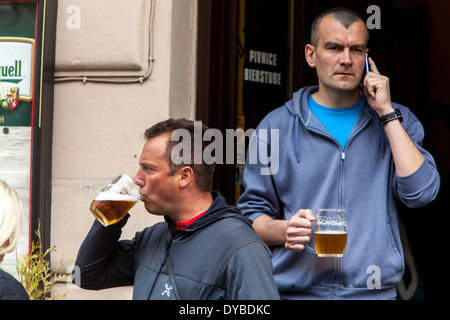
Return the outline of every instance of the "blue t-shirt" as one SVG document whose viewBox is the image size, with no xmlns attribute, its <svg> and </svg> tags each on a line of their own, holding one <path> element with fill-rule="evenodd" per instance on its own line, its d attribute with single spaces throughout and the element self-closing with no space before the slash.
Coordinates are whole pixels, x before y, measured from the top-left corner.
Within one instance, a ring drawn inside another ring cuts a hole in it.
<svg viewBox="0 0 450 320">
<path fill-rule="evenodd" d="M 309 104 L 312 111 L 317 118 L 328 131 L 338 142 L 342 148 L 345 148 L 349 136 L 364 106 L 364 95 L 358 103 L 346 108 L 331 108 L 325 107 L 319 104 L 313 99 L 312 95 L 309 95 Z"/>
</svg>

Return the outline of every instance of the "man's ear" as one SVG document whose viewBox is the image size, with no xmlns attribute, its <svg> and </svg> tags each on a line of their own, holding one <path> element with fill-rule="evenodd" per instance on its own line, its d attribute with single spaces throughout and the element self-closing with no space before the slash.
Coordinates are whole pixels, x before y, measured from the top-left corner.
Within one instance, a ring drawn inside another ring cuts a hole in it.
<svg viewBox="0 0 450 320">
<path fill-rule="evenodd" d="M 181 168 L 179 172 L 179 179 L 180 177 L 179 184 L 180 188 L 184 188 L 188 186 L 191 182 L 192 184 L 194 180 L 194 175 L 192 167 L 186 166 L 182 168 Z"/>
<path fill-rule="evenodd" d="M 305 57 L 307 62 L 311 68 L 315 68 L 316 67 L 315 58 L 315 51 L 316 51 L 315 47 L 310 44 L 307 44 L 305 47 Z"/>
</svg>

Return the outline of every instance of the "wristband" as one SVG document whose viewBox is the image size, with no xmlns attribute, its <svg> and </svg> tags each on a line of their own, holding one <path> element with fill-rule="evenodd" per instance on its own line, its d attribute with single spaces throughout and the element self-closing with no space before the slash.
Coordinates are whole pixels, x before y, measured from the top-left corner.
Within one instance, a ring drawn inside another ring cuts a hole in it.
<svg viewBox="0 0 450 320">
<path fill-rule="evenodd" d="M 401 123 L 403 120 L 403 118 L 399 109 L 395 109 L 395 111 L 391 113 L 379 117 L 380 124 L 383 128 L 388 122 L 398 119 Z"/>
</svg>

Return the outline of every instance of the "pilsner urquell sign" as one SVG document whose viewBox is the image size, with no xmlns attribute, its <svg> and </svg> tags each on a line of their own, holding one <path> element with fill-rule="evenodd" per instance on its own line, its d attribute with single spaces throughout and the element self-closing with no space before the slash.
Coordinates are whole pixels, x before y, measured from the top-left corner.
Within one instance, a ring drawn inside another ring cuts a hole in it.
<svg viewBox="0 0 450 320">
<path fill-rule="evenodd" d="M 33 92 L 34 58 L 34 40 L 26 38 L 0 37 L 0 106 L 4 112 L 10 112 L 19 107 L 21 101 L 29 102 L 32 101 Z"/>
</svg>

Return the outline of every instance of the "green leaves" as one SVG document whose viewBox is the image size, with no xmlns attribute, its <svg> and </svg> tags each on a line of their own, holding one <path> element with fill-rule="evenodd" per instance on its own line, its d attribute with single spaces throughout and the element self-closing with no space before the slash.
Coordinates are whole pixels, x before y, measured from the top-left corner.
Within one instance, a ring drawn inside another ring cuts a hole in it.
<svg viewBox="0 0 450 320">
<path fill-rule="evenodd" d="M 68 279 L 70 275 L 58 273 L 58 270 L 62 267 L 64 263 L 61 256 L 54 272 L 51 268 L 49 258 L 51 252 L 56 251 L 56 247 L 54 246 L 44 251 L 41 242 L 40 225 L 39 223 L 36 233 L 38 237 L 38 243 L 33 241 L 29 253 L 23 255 L 21 260 L 17 259 L 17 271 L 19 276 L 19 280 L 23 285 L 29 296 L 30 300 L 54 300 L 63 299 L 67 293 L 60 295 L 52 295 L 52 287 L 59 281 Z"/>
</svg>

